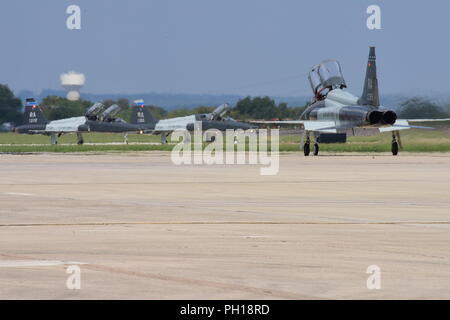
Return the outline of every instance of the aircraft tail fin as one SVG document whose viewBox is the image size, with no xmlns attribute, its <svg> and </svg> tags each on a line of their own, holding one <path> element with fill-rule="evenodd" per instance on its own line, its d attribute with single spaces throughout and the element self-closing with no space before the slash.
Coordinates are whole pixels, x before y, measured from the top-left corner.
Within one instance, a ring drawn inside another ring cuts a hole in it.
<svg viewBox="0 0 450 320">
<path fill-rule="evenodd" d="M 47 122 L 41 109 L 35 100 L 35 99 L 31 98 L 27 98 L 25 107 L 24 112 L 23 124 L 43 124 L 47 123 Z"/>
<path fill-rule="evenodd" d="M 379 96 L 379 90 L 377 76 L 376 66 L 376 62 L 375 47 L 370 47 L 368 62 L 367 66 L 363 92 L 361 97 L 358 102 L 359 104 L 364 105 L 368 105 L 376 107 L 379 107 L 380 103 Z"/>
<path fill-rule="evenodd" d="M 134 124 L 145 124 L 156 123 L 157 121 L 151 114 L 149 110 L 145 105 L 143 100 L 135 100 L 132 108 L 132 112 L 131 123 Z"/>
</svg>

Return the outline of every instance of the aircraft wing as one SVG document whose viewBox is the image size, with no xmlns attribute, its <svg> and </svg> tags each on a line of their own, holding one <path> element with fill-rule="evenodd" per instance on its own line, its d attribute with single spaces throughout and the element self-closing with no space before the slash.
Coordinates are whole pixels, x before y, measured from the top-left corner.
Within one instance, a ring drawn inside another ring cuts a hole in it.
<svg viewBox="0 0 450 320">
<path fill-rule="evenodd" d="M 307 120 L 287 120 L 285 121 L 251 121 L 252 123 L 269 124 L 299 124 L 303 126 L 304 130 L 310 131 L 330 133 L 335 133 L 341 129 L 348 129 L 354 126 L 339 126 L 333 121 Z M 441 119 L 397 119 L 394 125 L 385 127 L 378 128 L 380 132 L 386 132 L 404 130 L 413 128 L 420 129 L 424 129 L 433 130 L 433 127 L 422 126 L 412 125 L 409 123 L 420 122 L 441 122 L 450 121 L 450 118 L 445 118 Z"/>
<path fill-rule="evenodd" d="M 78 132 L 78 130 L 79 126 L 85 124 L 87 119 L 83 116 L 79 117 L 75 117 L 58 120 L 55 120 L 48 123 L 46 127 L 45 132 L 53 133 L 66 132 Z"/>
<path fill-rule="evenodd" d="M 442 118 L 440 119 L 406 119 L 406 121 L 411 122 L 443 122 L 450 121 L 450 118 Z"/>
<path fill-rule="evenodd" d="M 380 132 L 385 132 L 402 130 L 414 128 L 419 129 L 426 129 L 431 130 L 436 129 L 432 127 L 422 126 L 411 125 L 410 123 L 419 122 L 443 122 L 450 121 L 450 118 L 444 118 L 442 119 L 397 119 L 394 125 L 387 127 L 378 128 Z"/>
<path fill-rule="evenodd" d="M 311 131 L 331 133 L 336 133 L 338 128 L 336 126 L 336 122 L 332 121 L 307 120 L 287 120 L 283 121 L 251 121 L 252 123 L 269 124 L 297 124 L 302 125 L 303 129 L 307 131 Z"/>
</svg>

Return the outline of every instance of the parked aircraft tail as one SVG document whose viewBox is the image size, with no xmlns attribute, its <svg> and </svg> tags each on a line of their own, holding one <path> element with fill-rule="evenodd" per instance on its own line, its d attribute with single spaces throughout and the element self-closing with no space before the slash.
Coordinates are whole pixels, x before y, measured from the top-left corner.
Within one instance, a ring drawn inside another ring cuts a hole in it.
<svg viewBox="0 0 450 320">
<path fill-rule="evenodd" d="M 379 107 L 380 103 L 379 96 L 379 91 L 377 78 L 376 63 L 375 47 L 370 47 L 368 62 L 367 66 L 363 92 L 361 97 L 358 101 L 359 104 L 364 105 L 368 105 L 376 107 Z"/>
<path fill-rule="evenodd" d="M 24 114 L 23 124 L 43 124 L 47 123 L 47 120 L 46 120 L 42 111 L 35 100 L 35 99 L 31 98 L 27 98 L 25 107 Z"/>
<path fill-rule="evenodd" d="M 156 123 L 157 121 L 151 114 L 149 110 L 145 105 L 143 100 L 135 100 L 132 108 L 132 112 L 131 123 L 134 124 L 143 124 Z"/>
</svg>

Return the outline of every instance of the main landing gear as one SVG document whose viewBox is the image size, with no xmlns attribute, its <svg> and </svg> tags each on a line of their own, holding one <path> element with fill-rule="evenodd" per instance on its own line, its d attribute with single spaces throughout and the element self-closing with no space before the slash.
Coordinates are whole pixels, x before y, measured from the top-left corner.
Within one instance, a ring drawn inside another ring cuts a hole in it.
<svg viewBox="0 0 450 320">
<path fill-rule="evenodd" d="M 161 135 L 161 144 L 167 144 L 167 138 L 169 134 L 165 133 L 167 132 L 162 132 Z"/>
<path fill-rule="evenodd" d="M 319 144 L 316 142 L 315 141 L 313 155 L 316 156 L 319 154 Z"/>
<path fill-rule="evenodd" d="M 77 144 L 79 145 L 83 145 L 84 143 L 84 139 L 81 133 L 77 133 Z"/>
<path fill-rule="evenodd" d="M 392 140 L 391 151 L 394 156 L 398 155 L 399 147 L 401 148 L 401 143 L 399 131 L 393 131 L 392 134 Z"/>
<path fill-rule="evenodd" d="M 310 134 L 309 132 L 305 132 L 304 135 L 306 135 L 306 140 L 304 144 L 303 145 L 304 156 L 309 156 L 311 150 L 310 149 L 311 140 L 310 139 Z M 313 155 L 316 156 L 319 154 L 319 145 L 317 141 L 315 141 L 313 149 Z M 303 142 L 303 138 L 302 136 L 302 140 Z"/>
<path fill-rule="evenodd" d="M 58 143 L 57 138 L 57 137 L 56 133 L 52 133 L 50 134 L 51 142 L 52 145 L 56 145 Z"/>
</svg>

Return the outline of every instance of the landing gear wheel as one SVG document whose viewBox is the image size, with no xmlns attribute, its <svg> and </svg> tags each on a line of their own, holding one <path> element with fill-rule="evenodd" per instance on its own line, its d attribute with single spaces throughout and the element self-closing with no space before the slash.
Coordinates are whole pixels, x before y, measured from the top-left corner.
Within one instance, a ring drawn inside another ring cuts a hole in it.
<svg viewBox="0 0 450 320">
<path fill-rule="evenodd" d="M 319 154 L 319 145 L 320 144 L 316 143 L 314 145 L 314 149 L 313 153 L 315 157 L 316 156 Z"/>
<path fill-rule="evenodd" d="M 56 134 L 52 134 L 50 135 L 51 141 L 51 145 L 56 145 L 58 143 Z"/>
<path fill-rule="evenodd" d="M 83 145 L 84 141 L 83 136 L 81 133 L 77 133 L 77 144 L 79 145 Z"/>
<path fill-rule="evenodd" d="M 392 141 L 392 146 L 391 150 L 393 155 L 396 156 L 398 153 L 399 147 L 397 142 L 395 140 L 393 143 Z"/>
<path fill-rule="evenodd" d="M 167 138 L 166 133 L 162 132 L 161 135 L 161 144 L 166 144 L 167 142 Z"/>
<path fill-rule="evenodd" d="M 309 156 L 310 152 L 310 145 L 309 143 L 305 143 L 303 147 L 304 153 L 305 156 Z"/>
</svg>

